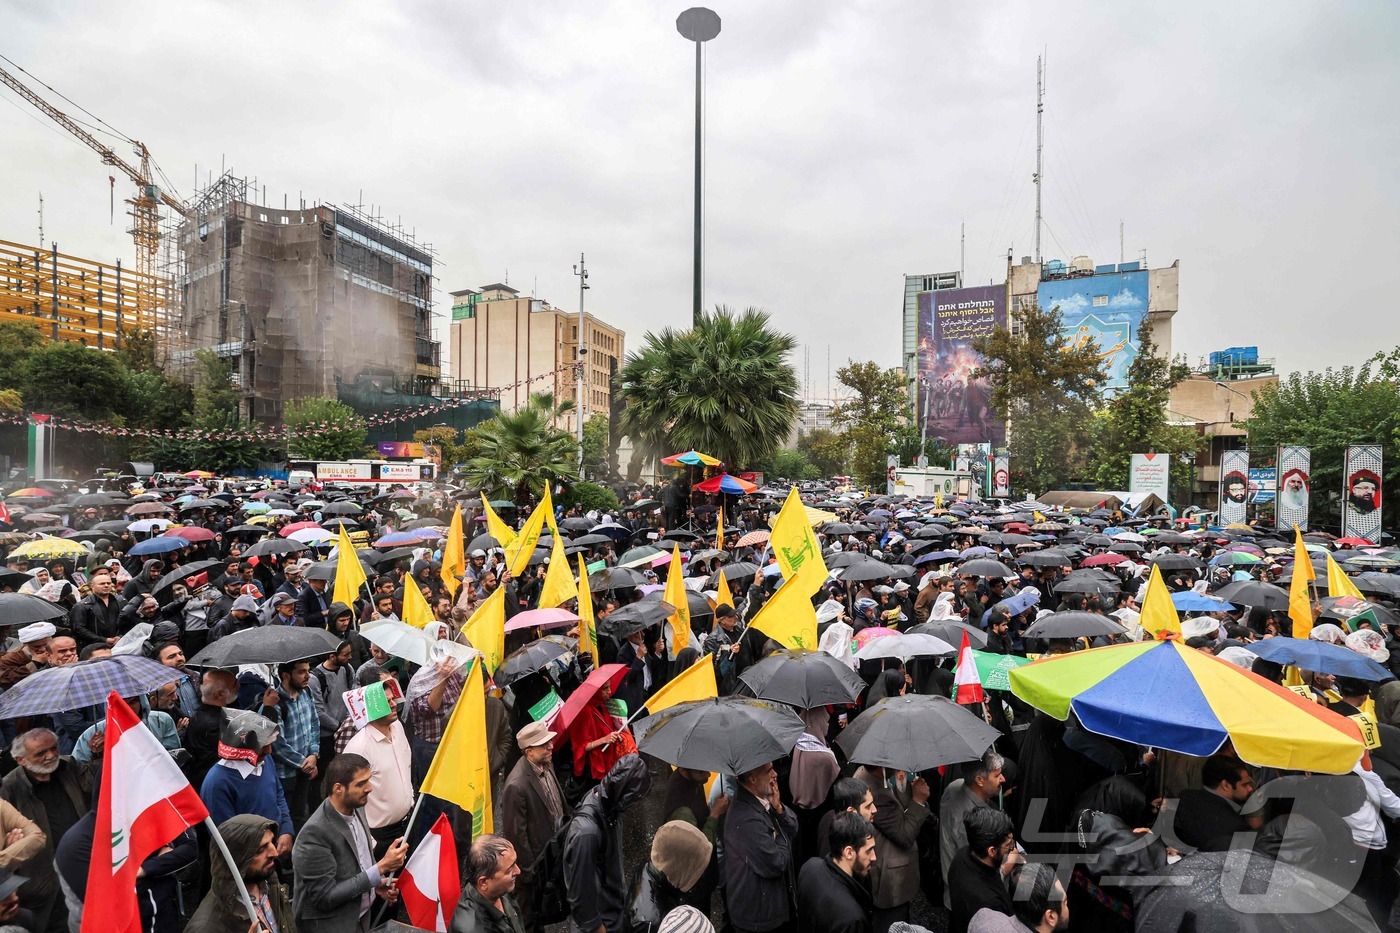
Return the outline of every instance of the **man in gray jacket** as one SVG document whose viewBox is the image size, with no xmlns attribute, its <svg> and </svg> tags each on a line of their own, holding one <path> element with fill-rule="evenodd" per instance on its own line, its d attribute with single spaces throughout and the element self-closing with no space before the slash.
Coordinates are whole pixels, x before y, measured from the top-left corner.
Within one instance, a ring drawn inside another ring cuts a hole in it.
<svg viewBox="0 0 1400 933">
<path fill-rule="evenodd" d="M 797 817 L 780 799 L 776 773 L 770 761 L 739 776 L 737 792 L 730 807 L 724 831 L 724 869 L 726 908 L 734 929 L 739 933 L 769 933 L 794 929 L 792 901 L 796 870 L 793 859 L 793 847 L 797 832 Z"/>
<path fill-rule="evenodd" d="M 370 792 L 371 766 L 364 757 L 347 753 L 338 757 L 327 769 L 326 782 L 330 794 L 311 816 L 295 839 L 292 856 L 295 881 L 293 905 L 298 926 L 324 933 L 368 933 L 372 906 L 375 895 L 391 904 L 398 900 L 398 891 L 384 880 L 386 876 L 404 867 L 408 848 L 402 839 L 396 839 L 378 862 L 374 861 L 372 836 L 362 810 Z"/>
</svg>

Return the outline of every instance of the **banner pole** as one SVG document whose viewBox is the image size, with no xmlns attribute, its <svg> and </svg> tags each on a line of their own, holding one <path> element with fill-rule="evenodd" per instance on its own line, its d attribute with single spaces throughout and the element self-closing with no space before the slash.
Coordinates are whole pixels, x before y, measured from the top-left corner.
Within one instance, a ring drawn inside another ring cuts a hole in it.
<svg viewBox="0 0 1400 933">
<path fill-rule="evenodd" d="M 229 869 L 238 889 L 242 901 L 251 923 L 260 924 L 258 914 L 242 876 L 242 869 L 235 862 L 212 817 L 206 817 L 203 821 Z"/>
</svg>

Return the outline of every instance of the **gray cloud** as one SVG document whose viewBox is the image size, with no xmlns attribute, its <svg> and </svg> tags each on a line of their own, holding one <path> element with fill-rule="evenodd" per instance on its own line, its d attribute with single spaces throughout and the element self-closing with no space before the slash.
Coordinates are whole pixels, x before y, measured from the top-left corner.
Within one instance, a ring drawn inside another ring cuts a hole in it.
<svg viewBox="0 0 1400 933">
<path fill-rule="evenodd" d="M 1174 349 L 1195 358 L 1227 345 L 1256 343 L 1286 369 L 1342 364 L 1400 341 L 1376 265 L 1400 251 L 1393 152 L 1400 148 L 1396 9 L 1392 4 L 1176 4 L 1167 12 L 1098 4 L 999 5 L 754 0 L 720 12 L 725 30 L 708 48 L 707 304 L 761 305 L 811 349 L 819 389 L 826 354 L 899 363 L 901 274 L 957 269 L 959 222 L 967 222 L 967 280 L 1002 280 L 1007 252 L 1031 253 L 1035 55 L 1048 48 L 1045 255 L 1117 259 L 1119 218 L 1125 219 L 1127 257 L 1183 266 Z M 222 161 L 266 184 L 270 204 L 287 197 L 373 203 L 439 248 L 441 292 L 503 279 L 568 309 L 577 306 L 571 264 L 586 250 L 592 275 L 589 308 L 625 329 L 634 348 L 646 330 L 689 321 L 692 50 L 674 31 L 676 8 L 633 2 L 495 4 L 192 2 L 38 4 L 0 0 L 8 31 L 4 53 L 123 131 L 147 142 L 181 193 Z M 121 216 L 109 227 L 107 171 L 88 150 L 0 91 L 1 237 L 34 241 L 39 190 L 45 194 L 47 235 L 67 253 L 130 259 Z M 118 178 L 118 206 L 131 187 Z"/>
</svg>

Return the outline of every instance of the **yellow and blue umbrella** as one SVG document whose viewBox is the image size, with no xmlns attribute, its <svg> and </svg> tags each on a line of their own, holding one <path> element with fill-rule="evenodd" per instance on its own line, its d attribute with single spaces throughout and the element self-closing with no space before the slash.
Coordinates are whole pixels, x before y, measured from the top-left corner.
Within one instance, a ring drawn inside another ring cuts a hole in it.
<svg viewBox="0 0 1400 933">
<path fill-rule="evenodd" d="M 695 450 L 691 450 L 662 458 L 662 463 L 666 465 L 679 466 L 718 466 L 722 462 L 718 459 Z"/>
<path fill-rule="evenodd" d="M 1357 724 L 1266 679 L 1173 640 L 1116 645 L 1047 658 L 1008 672 L 1012 693 L 1037 708 L 1063 721 L 1073 712 L 1087 730 L 1120 740 L 1201 757 L 1216 753 L 1228 739 L 1241 759 L 1258 766 L 1343 774 L 1357 764 L 1365 749 Z"/>
</svg>

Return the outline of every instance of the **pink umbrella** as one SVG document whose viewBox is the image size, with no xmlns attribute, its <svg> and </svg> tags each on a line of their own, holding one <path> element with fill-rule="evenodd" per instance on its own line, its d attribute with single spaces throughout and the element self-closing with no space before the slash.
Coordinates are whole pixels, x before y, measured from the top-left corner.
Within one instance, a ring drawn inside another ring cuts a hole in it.
<svg viewBox="0 0 1400 933">
<path fill-rule="evenodd" d="M 510 619 L 505 626 L 505 631 L 509 632 L 536 627 L 543 628 L 555 628 L 572 626 L 581 620 L 577 614 L 561 608 L 547 608 L 531 610 L 519 613 Z"/>
<path fill-rule="evenodd" d="M 856 633 L 855 638 L 859 647 L 863 647 L 873 639 L 885 636 L 891 636 L 901 634 L 895 630 L 887 627 L 871 627 Z"/>
<path fill-rule="evenodd" d="M 1120 554 L 1101 554 L 1094 555 L 1084 560 L 1081 565 L 1083 567 L 1089 567 L 1113 565 L 1130 562 L 1129 558 Z"/>
<path fill-rule="evenodd" d="M 211 530 L 197 526 L 183 526 L 176 528 L 171 528 L 165 532 L 164 536 L 181 538 L 192 543 L 206 542 L 215 540 L 216 536 Z"/>
<path fill-rule="evenodd" d="M 306 529 L 311 529 L 324 530 L 319 523 L 312 521 L 302 521 L 289 524 L 280 529 L 279 534 L 284 537 L 288 537 L 294 532 Z"/>
</svg>

